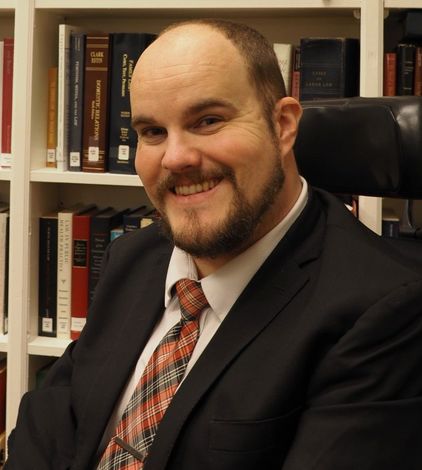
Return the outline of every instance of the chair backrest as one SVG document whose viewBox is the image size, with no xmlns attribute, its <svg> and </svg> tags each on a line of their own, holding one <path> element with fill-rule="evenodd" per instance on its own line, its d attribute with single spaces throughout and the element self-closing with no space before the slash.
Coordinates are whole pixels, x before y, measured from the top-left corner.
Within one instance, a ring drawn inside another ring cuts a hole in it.
<svg viewBox="0 0 422 470">
<path fill-rule="evenodd" d="M 302 102 L 304 111 L 295 148 L 295 153 L 300 171 L 312 185 L 323 188 L 335 193 L 367 195 L 371 196 L 422 199 L 422 97 L 408 96 L 398 97 L 364 98 L 360 97 L 320 101 Z"/>
</svg>

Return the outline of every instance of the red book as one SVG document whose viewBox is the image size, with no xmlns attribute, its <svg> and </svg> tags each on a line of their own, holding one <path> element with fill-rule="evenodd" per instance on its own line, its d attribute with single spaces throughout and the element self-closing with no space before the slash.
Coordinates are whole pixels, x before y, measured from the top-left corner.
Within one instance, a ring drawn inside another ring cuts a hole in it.
<svg viewBox="0 0 422 470">
<path fill-rule="evenodd" d="M 73 215 L 72 246 L 72 284 L 71 297 L 71 339 L 74 340 L 79 338 L 80 333 L 85 325 L 88 308 L 88 290 L 89 268 L 90 244 L 90 223 L 92 215 L 98 214 L 98 209 L 94 207 L 88 211 L 80 214 Z"/>
<path fill-rule="evenodd" d="M 11 162 L 11 141 L 12 119 L 12 105 L 13 83 L 13 65 L 14 43 L 13 38 L 4 38 L 4 48 L 3 71 L 3 84 L 2 107 L 2 136 L 1 153 L 3 154 L 2 165 L 6 166 L 10 166 Z"/>
<path fill-rule="evenodd" d="M 396 96 L 396 89 L 397 67 L 397 54 L 394 52 L 384 53 L 384 69 L 383 92 L 383 96 Z"/>
<path fill-rule="evenodd" d="M 416 49 L 415 60 L 415 65 L 414 86 L 414 95 L 418 96 L 422 96 L 422 47 L 417 47 Z"/>
<path fill-rule="evenodd" d="M 297 100 L 299 100 L 300 86 L 300 46 L 295 46 L 293 54 L 293 66 L 292 77 L 291 92 L 291 96 Z"/>
</svg>

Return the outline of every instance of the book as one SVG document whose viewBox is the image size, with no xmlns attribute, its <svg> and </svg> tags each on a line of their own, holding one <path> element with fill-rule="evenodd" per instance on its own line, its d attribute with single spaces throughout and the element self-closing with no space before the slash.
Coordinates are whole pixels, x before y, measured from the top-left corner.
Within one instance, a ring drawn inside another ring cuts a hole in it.
<svg viewBox="0 0 422 470">
<path fill-rule="evenodd" d="M 7 360 L 4 356 L 0 361 L 0 434 L 3 434 L 5 432 L 6 418 L 6 396 L 7 374 Z"/>
<path fill-rule="evenodd" d="M 145 205 L 143 205 L 131 210 L 125 214 L 124 213 L 123 220 L 123 226 L 124 232 L 132 231 L 141 228 L 141 223 L 143 218 L 149 215 L 153 211 L 152 207 Z"/>
<path fill-rule="evenodd" d="M 308 100 L 338 98 L 359 96 L 359 40 L 354 38 L 320 38 L 308 37 L 301 39 L 300 45 L 301 49 L 300 54 L 301 58 L 300 69 L 300 100 L 304 101 Z"/>
<path fill-rule="evenodd" d="M 151 211 L 142 217 L 140 224 L 141 228 L 144 228 L 150 225 L 158 220 L 159 216 L 158 212 L 154 209 L 151 210 Z"/>
<path fill-rule="evenodd" d="M 105 33 L 99 34 L 87 34 L 85 48 L 84 91 L 83 139 L 83 148 L 82 171 L 89 172 L 103 172 L 107 171 L 108 134 L 108 114 L 110 59 L 109 61 L 110 50 L 110 34 Z"/>
<path fill-rule="evenodd" d="M 288 96 L 291 95 L 292 68 L 293 66 L 293 45 L 288 43 L 274 43 L 273 46 L 278 62 L 285 86 L 286 93 Z"/>
<path fill-rule="evenodd" d="M 71 313 L 72 270 L 72 247 L 73 219 L 74 215 L 83 213 L 91 209 L 92 205 L 86 206 L 80 203 L 65 209 L 59 210 L 58 215 L 57 261 L 57 338 L 70 339 Z"/>
<path fill-rule="evenodd" d="M 1 167 L 10 168 L 12 163 L 12 126 L 13 84 L 13 72 L 14 50 L 14 38 L 4 38 L 3 57 L 3 78 L 2 101 L 2 108 L 1 131 L 2 135 L 1 140 Z"/>
<path fill-rule="evenodd" d="M 0 203 L 0 327 L 3 334 L 5 333 L 5 324 L 7 308 L 7 293 L 8 285 L 7 281 L 8 277 L 8 233 L 9 205 L 6 203 Z"/>
<path fill-rule="evenodd" d="M 89 305 L 93 298 L 96 286 L 100 276 L 100 270 L 104 253 L 111 240 L 110 237 L 110 233 L 112 229 L 122 225 L 123 216 L 128 210 L 120 210 L 110 207 L 91 218 L 90 249 L 89 274 Z"/>
<path fill-rule="evenodd" d="M 8 332 L 9 303 L 8 293 L 9 287 L 9 270 L 10 258 L 9 254 L 10 236 L 10 215 L 8 215 L 6 223 L 6 237 L 5 260 L 5 278 L 3 311 L 4 309 L 3 326 L 3 334 L 7 334 Z"/>
<path fill-rule="evenodd" d="M 48 93 L 47 104 L 48 108 L 47 115 L 47 145 L 46 166 L 49 167 L 56 168 L 57 127 L 57 81 L 58 71 L 57 67 L 50 67 L 48 70 Z"/>
<path fill-rule="evenodd" d="M 69 104 L 70 115 L 69 120 L 69 156 L 68 169 L 71 171 L 82 171 L 83 129 L 83 100 L 84 78 L 85 50 L 86 33 L 71 32 L 70 39 L 70 54 L 69 58 L 70 66 L 70 81 L 69 85 L 70 89 Z"/>
<path fill-rule="evenodd" d="M 0 39 L 0 165 L 1 167 L 2 160 L 1 156 L 2 140 L 2 131 L 1 133 L 2 125 L 2 108 L 3 92 L 2 94 L 3 86 L 3 75 L 4 53 L 4 41 Z"/>
<path fill-rule="evenodd" d="M 131 125 L 131 120 L 130 99 L 129 92 L 132 75 L 136 62 L 143 51 L 155 38 L 155 35 L 146 33 L 114 33 L 112 39 L 112 45 L 110 99 L 110 112 L 108 163 L 108 170 L 113 173 L 137 174 L 134 165 L 137 142 L 137 136 Z"/>
<path fill-rule="evenodd" d="M 63 171 L 68 169 L 68 152 L 69 130 L 69 85 L 70 71 L 69 67 L 70 37 L 72 32 L 80 31 L 79 27 L 67 24 L 59 24 L 58 41 L 58 82 L 57 105 L 57 138 L 56 161 L 57 169 Z"/>
<path fill-rule="evenodd" d="M 124 230 L 123 225 L 119 225 L 111 230 L 110 233 L 110 242 L 122 235 L 124 234 Z"/>
<path fill-rule="evenodd" d="M 422 47 L 416 47 L 415 55 L 415 59 L 414 82 L 414 87 L 413 94 L 417 96 L 422 96 Z"/>
<path fill-rule="evenodd" d="M 292 79 L 292 83 L 291 96 L 297 100 L 299 100 L 300 94 L 300 46 L 296 46 L 294 47 L 293 56 L 293 62 Z"/>
<path fill-rule="evenodd" d="M 383 96 L 396 96 L 396 92 L 397 62 L 397 56 L 395 52 L 388 52 L 384 54 L 383 75 Z"/>
<path fill-rule="evenodd" d="M 38 292 L 38 332 L 39 336 L 55 337 L 57 332 L 57 252 L 58 230 L 58 211 L 41 216 L 39 219 L 39 273 L 38 277 L 39 281 Z"/>
<path fill-rule="evenodd" d="M 408 44 L 402 43 L 397 45 L 397 89 L 396 94 L 400 96 L 405 95 L 412 95 L 414 90 L 414 80 L 415 62 L 416 46 L 413 44 Z"/>
<path fill-rule="evenodd" d="M 73 218 L 72 249 L 72 271 L 71 294 L 71 339 L 75 340 L 79 338 L 80 333 L 85 325 L 88 308 L 88 292 L 89 270 L 90 242 L 90 229 L 91 217 L 100 211 L 95 206 L 84 212 L 75 214 Z"/>
<path fill-rule="evenodd" d="M 415 9 L 410 9 L 405 12 L 403 24 L 403 38 L 410 42 L 417 42 L 422 40 L 422 11 Z"/>
</svg>

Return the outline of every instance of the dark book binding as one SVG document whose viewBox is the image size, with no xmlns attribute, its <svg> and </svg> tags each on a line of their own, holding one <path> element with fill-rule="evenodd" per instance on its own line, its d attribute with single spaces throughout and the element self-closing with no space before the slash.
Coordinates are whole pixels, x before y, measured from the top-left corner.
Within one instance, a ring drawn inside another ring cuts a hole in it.
<svg viewBox="0 0 422 470">
<path fill-rule="evenodd" d="M 110 104 L 109 123 L 109 150 L 108 154 L 109 164 L 109 171 L 115 173 L 136 174 L 134 163 L 137 141 L 136 132 L 132 129 L 131 124 L 130 102 L 129 91 L 132 75 L 136 62 L 143 51 L 155 38 L 155 35 L 146 33 L 114 33 L 112 39 L 112 55 Z"/>
<path fill-rule="evenodd" d="M 89 293 L 89 305 L 93 298 L 96 286 L 99 280 L 102 261 L 103 256 L 107 247 L 110 242 L 110 231 L 114 228 L 122 224 L 123 215 L 127 212 L 127 209 L 120 211 L 110 207 L 91 217 L 90 232 L 90 244 L 89 267 L 89 285 L 88 289 Z"/>
<path fill-rule="evenodd" d="M 129 232 L 141 228 L 141 222 L 144 217 L 150 214 L 153 210 L 152 206 L 143 205 L 123 215 L 123 226 L 124 232 Z"/>
<path fill-rule="evenodd" d="M 69 119 L 69 154 L 68 171 L 82 171 L 83 133 L 83 112 L 84 80 L 84 66 L 86 34 L 72 32 L 70 36 L 70 66 L 70 77 L 69 110 L 70 114 Z"/>
<path fill-rule="evenodd" d="M 407 44 L 403 43 L 397 45 L 397 95 L 401 96 L 406 95 L 412 95 L 414 91 L 414 78 L 415 66 L 416 46 L 413 44 Z"/>
<path fill-rule="evenodd" d="M 39 317 L 39 336 L 56 337 L 57 329 L 57 251 L 58 229 L 58 218 L 57 213 L 40 217 L 39 222 Z"/>
<path fill-rule="evenodd" d="M 109 59 L 110 53 L 110 34 L 87 34 L 86 38 L 85 53 L 84 86 L 83 142 L 83 151 L 82 170 L 88 172 L 107 172 L 108 131 L 108 117 L 109 83 L 110 63 Z"/>
<path fill-rule="evenodd" d="M 308 100 L 338 98 L 358 96 L 359 92 L 360 49 L 359 40 L 354 38 L 309 38 L 301 38 L 300 65 L 300 100 L 304 101 Z"/>
</svg>

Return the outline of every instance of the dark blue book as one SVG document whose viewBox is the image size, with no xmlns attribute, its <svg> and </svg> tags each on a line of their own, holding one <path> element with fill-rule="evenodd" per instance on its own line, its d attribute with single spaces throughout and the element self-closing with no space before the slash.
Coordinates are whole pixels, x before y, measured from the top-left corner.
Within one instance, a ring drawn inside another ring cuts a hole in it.
<svg viewBox="0 0 422 470">
<path fill-rule="evenodd" d="M 135 174 L 134 161 L 137 142 L 137 137 L 135 132 L 131 126 L 131 120 L 129 90 L 131 80 L 134 67 L 139 57 L 146 47 L 155 39 L 156 35 L 145 33 L 114 33 L 112 40 L 111 92 L 110 95 L 108 170 L 113 173 Z"/>
<path fill-rule="evenodd" d="M 122 210 L 118 210 L 109 206 L 108 208 L 102 210 L 97 214 L 91 217 L 90 226 L 90 247 L 89 270 L 88 295 L 90 304 L 93 298 L 96 286 L 99 280 L 102 261 L 106 249 L 111 240 L 111 230 L 122 224 L 124 214 L 128 212 L 128 209 Z"/>
<path fill-rule="evenodd" d="M 145 205 L 136 208 L 127 213 L 123 217 L 123 228 L 124 232 L 132 231 L 141 228 L 141 223 L 144 217 L 150 214 L 153 210 L 152 206 Z"/>
<path fill-rule="evenodd" d="M 84 66 L 85 48 L 86 34 L 72 32 L 70 38 L 70 58 L 69 62 L 70 74 L 69 87 L 70 85 L 69 96 L 69 154 L 68 171 L 81 171 L 83 144 L 83 101 L 84 79 Z"/>
</svg>

